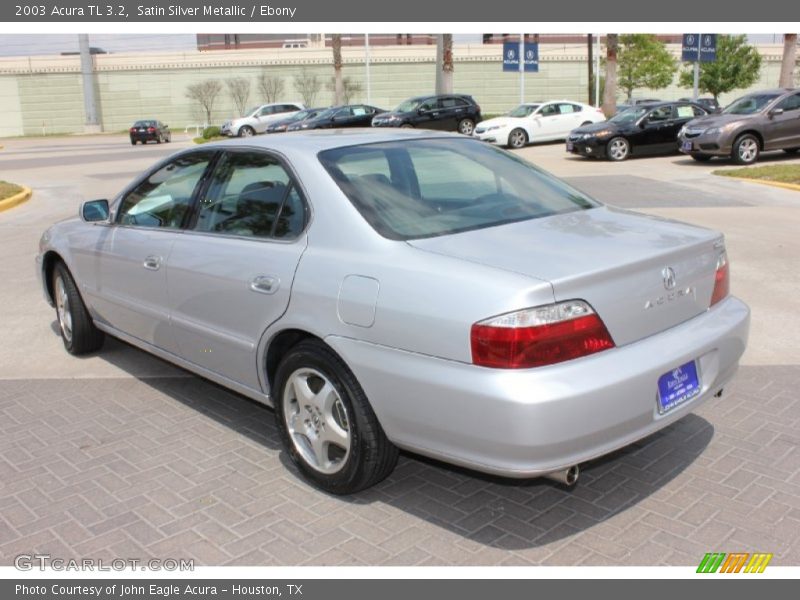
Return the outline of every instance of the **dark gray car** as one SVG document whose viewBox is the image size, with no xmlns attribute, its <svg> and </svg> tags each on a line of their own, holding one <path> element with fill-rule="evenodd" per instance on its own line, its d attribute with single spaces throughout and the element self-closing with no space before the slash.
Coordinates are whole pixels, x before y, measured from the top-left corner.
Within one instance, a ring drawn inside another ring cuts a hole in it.
<svg viewBox="0 0 800 600">
<path fill-rule="evenodd" d="M 679 132 L 680 150 L 700 162 L 708 161 L 714 156 L 728 156 L 737 164 L 755 164 L 761 151 L 782 150 L 791 154 L 800 150 L 800 89 L 777 89 L 751 93 L 735 101 L 724 109 L 720 114 L 710 115 L 692 120 Z"/>
</svg>

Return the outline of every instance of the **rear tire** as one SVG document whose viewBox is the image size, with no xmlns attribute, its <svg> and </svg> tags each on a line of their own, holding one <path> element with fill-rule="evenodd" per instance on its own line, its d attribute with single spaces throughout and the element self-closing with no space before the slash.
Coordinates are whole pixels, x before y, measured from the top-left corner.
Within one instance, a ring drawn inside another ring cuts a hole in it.
<svg viewBox="0 0 800 600">
<path fill-rule="evenodd" d="M 475 123 L 472 119 L 466 118 L 459 121 L 458 126 L 458 132 L 464 135 L 470 136 L 474 133 Z"/>
<path fill-rule="evenodd" d="M 760 151 L 759 141 L 753 134 L 743 134 L 737 138 L 733 145 L 732 152 L 732 159 L 735 164 L 746 165 L 754 164 L 758 159 Z"/>
<path fill-rule="evenodd" d="M 414 128 L 414 126 L 412 124 L 408 123 L 404 123 L 399 127 L 402 128 Z"/>
<path fill-rule="evenodd" d="M 319 340 L 305 340 L 294 346 L 282 359 L 276 372 L 274 402 L 277 425 L 288 454 L 304 476 L 321 489 L 334 494 L 352 494 L 376 484 L 388 476 L 395 467 L 399 454 L 398 450 L 386 437 L 363 390 L 353 374 L 340 358 L 327 346 Z"/>
<path fill-rule="evenodd" d="M 67 351 L 74 355 L 81 355 L 98 350 L 102 347 L 104 340 L 104 333 L 96 328 L 81 297 L 77 287 L 67 267 L 61 262 L 55 266 L 53 273 L 53 292 L 62 340 Z"/>
<path fill-rule="evenodd" d="M 711 161 L 712 157 L 711 155 L 697 154 L 691 154 L 691 158 L 698 162 L 706 162 Z"/>
<path fill-rule="evenodd" d="M 131 144 L 132 145 L 136 146 L 136 140 L 132 139 L 130 140 Z"/>
</svg>

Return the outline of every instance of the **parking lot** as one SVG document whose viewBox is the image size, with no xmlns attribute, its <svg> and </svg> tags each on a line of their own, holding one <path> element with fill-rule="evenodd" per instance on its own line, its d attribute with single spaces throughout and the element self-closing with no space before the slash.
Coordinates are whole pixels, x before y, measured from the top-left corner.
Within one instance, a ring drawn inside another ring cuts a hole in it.
<svg viewBox="0 0 800 600">
<path fill-rule="evenodd" d="M 272 411 L 111 339 L 98 355 L 78 359 L 64 352 L 52 309 L 41 298 L 33 263 L 40 234 L 52 222 L 75 214 L 82 199 L 111 197 L 135 175 L 163 156 L 192 144 L 188 136 L 175 133 L 173 143 L 132 147 L 126 136 L 85 136 L 4 140 L 0 156 L 0 178 L 31 186 L 35 193 L 29 202 L 0 215 L 2 343 L 0 347 L 0 564 L 11 565 L 16 554 L 38 552 L 64 558 L 194 558 L 198 565 L 390 564 L 403 565 L 696 565 L 708 551 L 774 552 L 773 565 L 800 564 L 800 404 L 796 392 L 800 379 L 797 257 L 800 252 L 800 192 L 714 176 L 710 171 L 731 166 L 723 161 L 699 164 L 684 156 L 632 159 L 618 164 L 567 156 L 562 143 L 529 146 L 518 153 L 606 203 L 719 229 L 727 235 L 733 290 L 753 311 L 750 343 L 739 374 L 725 394 L 667 429 L 613 455 L 583 466 L 580 484 L 568 490 L 545 480 L 513 481 L 488 477 L 405 454 L 395 472 L 376 487 L 350 498 L 329 497 L 306 484 L 282 454 Z M 763 164 L 800 161 L 779 152 L 763 156 Z"/>
</svg>

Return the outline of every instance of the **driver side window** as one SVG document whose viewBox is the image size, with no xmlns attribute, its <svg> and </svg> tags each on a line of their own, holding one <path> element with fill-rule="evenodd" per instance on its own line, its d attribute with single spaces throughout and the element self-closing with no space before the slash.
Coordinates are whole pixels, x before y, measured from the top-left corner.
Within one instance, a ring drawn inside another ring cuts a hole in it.
<svg viewBox="0 0 800 600">
<path fill-rule="evenodd" d="M 782 108 L 784 112 L 795 111 L 800 109 L 800 94 L 795 94 L 786 98 L 777 105 L 776 108 Z"/>
<path fill-rule="evenodd" d="M 214 153 L 206 151 L 193 153 L 179 157 L 150 175 L 125 196 L 120 205 L 118 223 L 128 226 L 177 229 L 181 227 L 185 216 L 189 210 L 193 194 Z"/>
</svg>

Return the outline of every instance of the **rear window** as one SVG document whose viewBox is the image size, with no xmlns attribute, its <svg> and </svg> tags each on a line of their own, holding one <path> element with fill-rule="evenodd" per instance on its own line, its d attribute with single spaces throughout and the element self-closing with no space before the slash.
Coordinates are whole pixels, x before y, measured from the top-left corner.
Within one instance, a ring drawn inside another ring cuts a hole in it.
<svg viewBox="0 0 800 600">
<path fill-rule="evenodd" d="M 156 126 L 156 122 L 152 120 L 140 120 L 140 121 L 135 122 L 134 127 L 154 127 Z"/>
<path fill-rule="evenodd" d="M 396 240 L 406 240 L 437 236 L 478 229 L 596 207 L 598 203 L 537 168 L 507 152 L 475 140 L 449 138 L 377 143 L 333 149 L 319 153 L 321 163 L 367 222 L 382 236 Z"/>
</svg>

